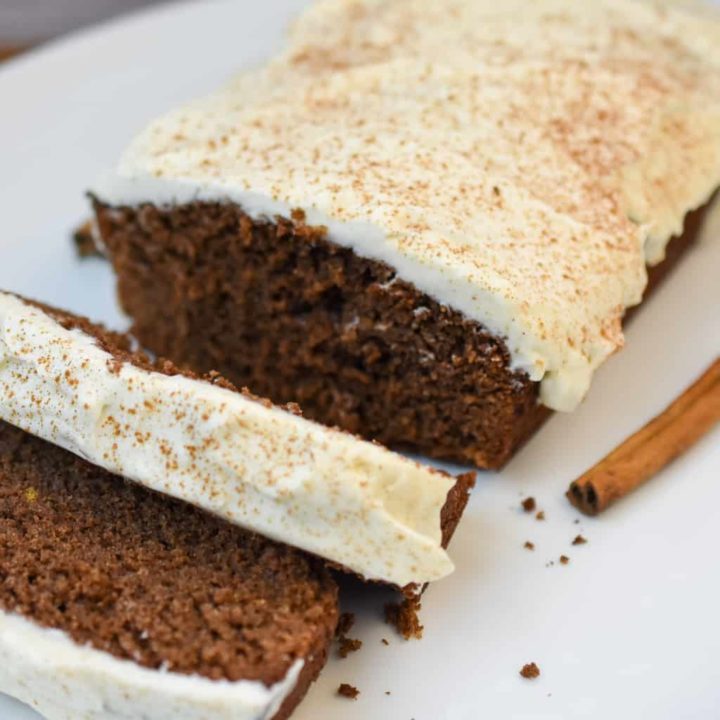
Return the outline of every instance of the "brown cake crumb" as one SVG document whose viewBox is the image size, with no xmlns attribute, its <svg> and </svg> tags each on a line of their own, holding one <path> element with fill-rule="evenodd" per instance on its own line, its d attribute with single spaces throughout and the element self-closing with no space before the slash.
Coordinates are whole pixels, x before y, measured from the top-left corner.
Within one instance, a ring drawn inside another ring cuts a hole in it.
<svg viewBox="0 0 720 720">
<path fill-rule="evenodd" d="M 579 534 L 572 540 L 572 545 L 580 545 L 585 544 L 588 542 L 586 538 Z"/>
<path fill-rule="evenodd" d="M 86 221 L 74 231 L 72 238 L 76 249 L 77 254 L 80 258 L 93 257 L 101 257 L 102 255 L 97 246 L 94 239 L 92 229 L 92 221 Z"/>
<path fill-rule="evenodd" d="M 339 618 L 338 625 L 336 631 L 336 637 L 343 637 L 351 630 L 354 625 L 355 621 L 355 615 L 352 613 L 342 613 Z"/>
<path fill-rule="evenodd" d="M 559 559 L 561 564 L 566 565 L 568 564 L 570 560 L 568 556 L 564 555 L 561 555 Z"/>
<path fill-rule="evenodd" d="M 346 683 L 342 683 L 338 688 L 337 694 L 344 697 L 351 699 L 355 699 L 359 696 L 360 692 L 357 688 L 351 685 Z"/>
<path fill-rule="evenodd" d="M 539 511 L 536 515 L 536 520 L 542 521 L 545 520 L 545 512 L 543 511 Z"/>
<path fill-rule="evenodd" d="M 421 639 L 424 627 L 420 624 L 418 614 L 421 608 L 421 604 L 419 598 L 415 597 L 409 597 L 404 599 L 401 603 L 390 603 L 385 606 L 385 616 L 386 622 L 396 628 L 399 633 L 407 640 L 412 638 Z"/>
<path fill-rule="evenodd" d="M 524 548 L 528 549 L 529 550 L 534 550 L 535 548 L 535 544 L 530 541 L 526 541 L 524 544 Z"/>
<path fill-rule="evenodd" d="M 523 509 L 526 513 L 530 513 L 534 511 L 536 507 L 536 501 L 534 497 L 528 497 L 523 500 L 521 504 Z"/>
<path fill-rule="evenodd" d="M 339 619 L 335 634 L 338 640 L 338 653 L 341 658 L 346 658 L 352 652 L 359 650 L 362 646 L 362 640 L 349 638 L 345 634 L 351 630 L 355 622 L 355 617 L 353 613 L 342 613 Z"/>
<path fill-rule="evenodd" d="M 362 646 L 362 641 L 358 639 L 353 639 L 345 637 L 341 637 L 339 640 L 339 646 L 338 653 L 341 658 L 346 658 L 350 653 L 358 651 Z"/>
<path fill-rule="evenodd" d="M 540 674 L 540 670 L 536 663 L 532 662 L 524 665 L 520 671 L 520 675 L 524 678 L 529 679 L 533 679 L 537 678 Z"/>
</svg>

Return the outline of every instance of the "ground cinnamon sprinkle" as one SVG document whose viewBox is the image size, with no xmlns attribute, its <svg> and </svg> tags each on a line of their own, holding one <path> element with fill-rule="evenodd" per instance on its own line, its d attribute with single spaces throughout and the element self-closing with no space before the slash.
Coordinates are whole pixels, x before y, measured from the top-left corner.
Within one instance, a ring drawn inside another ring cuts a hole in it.
<svg viewBox="0 0 720 720">
<path fill-rule="evenodd" d="M 536 502 L 534 497 L 528 497 L 523 500 L 521 504 L 524 511 L 528 513 L 533 512 L 536 508 Z"/>
<path fill-rule="evenodd" d="M 526 541 L 524 544 L 524 548 L 528 549 L 529 550 L 534 550 L 535 548 L 535 544 L 529 541 Z"/>
<path fill-rule="evenodd" d="M 561 555 L 559 559 L 561 564 L 566 565 L 569 563 L 570 559 L 565 555 Z"/>
<path fill-rule="evenodd" d="M 544 511 L 539 511 L 536 515 L 536 519 L 540 521 L 545 520 L 545 515 Z"/>
<path fill-rule="evenodd" d="M 532 662 L 524 665 L 520 671 L 520 675 L 524 678 L 529 679 L 533 679 L 537 678 L 540 674 L 540 670 L 536 663 Z"/>
<path fill-rule="evenodd" d="M 351 685 L 346 683 L 342 683 L 338 688 L 337 693 L 341 696 L 351 699 L 355 699 L 359 696 L 360 692 L 357 688 Z"/>
<path fill-rule="evenodd" d="M 581 535 L 579 534 L 573 539 L 572 544 L 573 546 L 585 544 L 589 541 Z"/>
</svg>

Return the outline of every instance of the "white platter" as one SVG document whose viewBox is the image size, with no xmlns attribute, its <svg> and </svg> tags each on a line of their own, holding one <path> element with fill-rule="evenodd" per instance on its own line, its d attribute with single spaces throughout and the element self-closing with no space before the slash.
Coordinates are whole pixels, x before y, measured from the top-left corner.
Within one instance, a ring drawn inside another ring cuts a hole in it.
<svg viewBox="0 0 720 720">
<path fill-rule="evenodd" d="M 685 720 L 720 718 L 720 561 L 720 434 L 717 430 L 651 483 L 597 520 L 580 519 L 563 497 L 569 481 L 651 417 L 704 369 L 720 350 L 720 213 L 716 213 L 713 226 L 628 328 L 626 348 L 599 372 L 588 400 L 574 415 L 555 416 L 500 475 L 482 475 L 451 549 L 457 565 L 456 574 L 430 588 L 424 598 L 425 639 L 403 643 L 379 619 L 382 596 L 376 591 L 348 600 L 359 615 L 353 635 L 364 640 L 363 650 L 342 661 L 334 657 L 296 714 L 297 720 L 437 720 L 589 718 Z M 0 285 L 122 327 L 125 322 L 115 303 L 111 273 L 103 261 L 77 261 L 69 240 L 69 232 L 89 211 L 83 193 L 95 177 L 113 162 L 128 139 L 154 114 L 215 87 L 236 70 L 261 61 L 278 47 L 287 23 L 305 3 L 301 0 L 213 0 L 157 8 L 69 37 L 0 68 Z M 28 720 L 38 715 L 0 695 L 1 720 Z M 519 500 L 533 494 L 548 518 L 543 523 L 519 511 Z M 350 682 L 362 691 L 356 702 L 335 697 L 339 682 Z M 521 680 L 517 671 L 527 661 L 537 662 L 543 674 L 536 681 Z M 590 540 L 584 547 L 569 545 L 579 531 Z M 560 554 L 570 555 L 570 565 L 558 565 Z M 522 548 L 526 539 L 536 544 L 534 553 Z"/>
</svg>

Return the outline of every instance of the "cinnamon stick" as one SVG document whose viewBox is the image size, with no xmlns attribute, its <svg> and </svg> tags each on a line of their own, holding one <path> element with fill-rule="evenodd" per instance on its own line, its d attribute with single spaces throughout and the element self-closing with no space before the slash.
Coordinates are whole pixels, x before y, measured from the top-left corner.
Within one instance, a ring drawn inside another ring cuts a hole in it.
<svg viewBox="0 0 720 720">
<path fill-rule="evenodd" d="M 597 515 L 646 481 L 683 453 L 720 421 L 720 356 L 712 364 L 697 381 L 690 386 L 659 415 L 625 441 L 601 461 L 571 484 L 566 494 L 572 504 L 587 515 Z"/>
</svg>

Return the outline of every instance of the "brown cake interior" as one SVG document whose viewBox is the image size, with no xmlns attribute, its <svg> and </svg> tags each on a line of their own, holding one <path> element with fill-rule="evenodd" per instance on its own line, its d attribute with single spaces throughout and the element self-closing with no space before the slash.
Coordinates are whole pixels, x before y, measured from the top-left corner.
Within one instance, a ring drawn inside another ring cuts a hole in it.
<svg viewBox="0 0 720 720">
<path fill-rule="evenodd" d="M 0 422 L 0 608 L 70 635 L 75 641 L 149 668 L 165 667 L 173 672 L 226 680 L 254 679 L 269 685 L 283 679 L 296 658 L 308 659 L 295 697 L 298 702 L 323 665 L 338 619 L 337 588 L 322 564 L 300 552 L 239 529 L 183 503 L 163 497 L 110 474 L 61 449 Z"/>
<path fill-rule="evenodd" d="M 395 277 L 393 269 L 327 241 L 323 229 L 305 226 L 300 213 L 292 221 L 254 222 L 235 205 L 198 202 L 176 207 L 112 208 L 94 203 L 104 243 L 116 271 L 121 304 L 134 321 L 133 331 L 146 348 L 199 371 L 217 370 L 232 381 L 280 403 L 298 402 L 308 417 L 355 432 L 388 445 L 415 450 L 434 457 L 472 463 L 485 468 L 499 468 L 551 413 L 538 403 L 538 386 L 523 373 L 508 370 L 509 356 L 503 340 Z M 651 271 L 651 278 L 664 272 L 696 234 L 700 213 L 689 215 L 688 232 L 671 243 L 668 262 Z"/>
<path fill-rule="evenodd" d="M 523 374 L 507 372 L 508 352 L 497 338 L 399 280 L 388 266 L 364 259 L 324 239 L 323 231 L 288 222 L 253 223 L 236 206 L 198 203 L 165 211 L 147 205 L 139 210 L 99 210 L 102 232 L 118 276 L 121 303 L 134 321 L 133 332 L 150 350 L 201 371 L 214 370 L 278 402 L 296 401 L 307 416 L 392 445 L 418 449 L 437 457 L 458 457 L 488 467 L 507 454 L 545 413 L 536 406 L 537 389 Z"/>
</svg>

